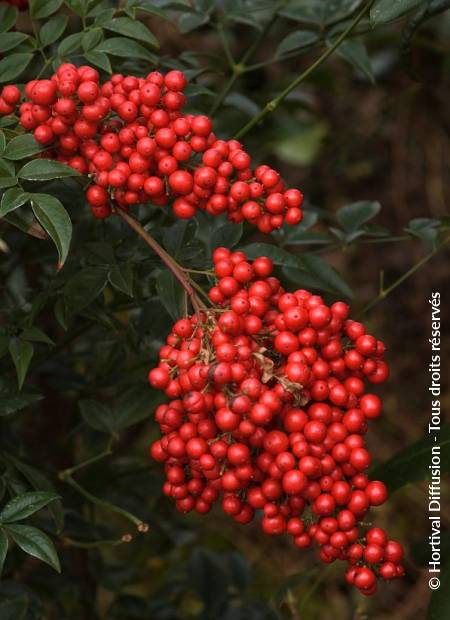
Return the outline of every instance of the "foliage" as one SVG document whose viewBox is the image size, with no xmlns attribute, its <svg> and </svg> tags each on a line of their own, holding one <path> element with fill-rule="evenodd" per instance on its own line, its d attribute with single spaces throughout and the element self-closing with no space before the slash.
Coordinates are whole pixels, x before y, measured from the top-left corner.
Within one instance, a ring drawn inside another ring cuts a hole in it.
<svg viewBox="0 0 450 620">
<path fill-rule="evenodd" d="M 231 542 L 234 532 L 202 530 L 196 521 L 173 515 L 161 494 L 159 468 L 147 459 L 146 449 L 155 430 L 149 421 L 160 396 L 149 387 L 145 377 L 173 320 L 184 313 L 189 303 L 178 281 L 118 217 L 96 223 L 84 206 L 83 178 L 62 163 L 34 157 L 42 150 L 30 135 L 17 135 L 14 121 L 4 116 L 0 121 L 0 239 L 2 292 L 0 302 L 0 501 L 1 619 L 88 618 L 171 618 L 270 619 L 295 617 L 303 603 L 315 619 L 314 589 L 320 585 L 307 557 L 298 578 L 274 585 L 271 573 L 252 569 L 252 554 L 237 553 Z M 326 112 L 319 110 L 313 89 L 334 88 L 332 71 L 345 71 L 362 90 L 383 79 L 400 57 L 410 68 L 415 35 L 426 28 L 440 29 L 435 19 L 444 19 L 448 3 L 431 0 L 305 2 L 254 0 L 133 0 L 124 4 L 93 0 L 31 0 L 25 13 L 4 2 L 0 2 L 0 84 L 48 75 L 63 62 L 95 65 L 105 76 L 114 71 L 146 75 L 152 67 L 182 69 L 191 80 L 187 91 L 192 111 L 215 114 L 217 133 L 226 137 L 248 134 L 250 149 L 258 160 L 277 159 L 293 177 L 291 166 L 315 166 L 326 142 L 333 140 Z M 343 200 L 334 212 L 309 200 L 302 223 L 265 237 L 250 228 L 200 214 L 188 222 L 174 221 L 170 213 L 155 206 L 139 205 L 134 214 L 162 247 L 184 267 L 199 286 L 207 285 L 212 249 L 219 245 L 244 249 L 249 256 L 270 255 L 282 277 L 294 286 L 311 288 L 330 300 L 345 298 L 360 308 L 379 302 L 404 281 L 401 275 L 386 287 L 381 279 L 379 293 L 372 302 L 355 290 L 350 274 L 339 273 L 340 257 L 354 251 L 362 261 L 368 250 L 398 243 L 409 249 L 411 276 L 415 271 L 412 247 L 428 261 L 448 242 L 448 219 L 436 217 L 413 217 L 389 228 L 379 223 L 385 212 L 373 191 L 367 200 Z M 391 461 L 380 464 L 378 471 L 394 489 L 426 479 L 425 440 L 406 446 Z M 444 586 L 431 604 L 429 618 L 445 618 Z M 179 46 L 171 53 L 167 29 L 173 29 Z M 323 63 L 336 45 L 331 68 Z M 386 267 L 381 252 L 376 261 L 381 271 Z M 200 44 L 187 49 L 196 36 Z M 323 254 L 334 257 L 331 266 Z"/>
</svg>

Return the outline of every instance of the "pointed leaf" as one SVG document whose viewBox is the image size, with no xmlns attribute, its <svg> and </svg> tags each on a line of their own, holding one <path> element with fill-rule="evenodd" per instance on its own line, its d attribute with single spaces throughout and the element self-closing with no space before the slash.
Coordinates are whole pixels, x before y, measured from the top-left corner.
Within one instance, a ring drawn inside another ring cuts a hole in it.
<svg viewBox="0 0 450 620">
<path fill-rule="evenodd" d="M 315 32 L 304 30 L 296 30 L 287 35 L 278 46 L 276 52 L 276 56 L 280 56 L 298 49 L 310 45 L 318 40 L 318 36 Z"/>
<path fill-rule="evenodd" d="M 19 160 L 34 155 L 42 150 L 42 146 L 37 142 L 32 134 L 24 134 L 14 137 L 7 145 L 3 155 L 6 159 L 13 160 Z"/>
<path fill-rule="evenodd" d="M 49 537 L 36 527 L 18 524 L 16 525 L 8 525 L 5 529 L 7 532 L 24 552 L 39 559 L 48 564 L 58 572 L 61 570 L 59 560 L 54 546 Z"/>
<path fill-rule="evenodd" d="M 94 51 L 104 52 L 113 55 L 126 58 L 140 58 L 152 62 L 156 62 L 156 56 L 149 51 L 142 45 L 132 39 L 121 37 L 114 37 L 104 41 L 97 46 Z"/>
<path fill-rule="evenodd" d="M 48 17 L 57 11 L 62 4 L 63 0 L 29 0 L 30 8 L 30 15 L 32 19 L 44 19 Z"/>
<path fill-rule="evenodd" d="M 73 315 L 88 306 L 94 299 L 98 297 L 103 290 L 107 282 L 108 271 L 100 267 L 86 267 L 80 271 L 66 283 L 64 290 L 64 297 L 67 310 Z"/>
<path fill-rule="evenodd" d="M 19 389 L 21 389 L 31 360 L 34 352 L 34 348 L 30 343 L 19 338 L 11 338 L 9 346 L 9 351 L 15 365 L 17 376 Z"/>
<path fill-rule="evenodd" d="M 164 271 L 158 276 L 156 284 L 157 291 L 161 302 L 164 306 L 171 317 L 175 320 L 179 319 L 182 313 L 182 310 L 184 294 L 183 289 L 180 284 L 169 271 Z"/>
<path fill-rule="evenodd" d="M 370 58 L 368 54 L 367 49 L 363 42 L 356 39 L 344 41 L 337 49 L 337 54 L 344 59 L 356 69 L 362 73 L 368 78 L 370 82 L 374 83 L 375 79 L 372 69 Z"/>
<path fill-rule="evenodd" d="M 53 501 L 60 497 L 54 493 L 42 491 L 36 492 L 28 492 L 13 498 L 4 507 L 0 514 L 0 523 L 9 523 L 22 520 L 40 510 Z"/>
<path fill-rule="evenodd" d="M 0 32 L 2 33 L 8 31 L 16 22 L 18 12 L 15 6 L 11 6 L 6 3 L 1 2 L 0 5 Z"/>
<path fill-rule="evenodd" d="M 377 215 L 381 209 L 380 202 L 361 201 L 343 207 L 338 210 L 336 214 L 336 218 L 343 228 L 348 232 L 354 232 L 360 229 L 366 223 Z"/>
<path fill-rule="evenodd" d="M 59 200 L 51 195 L 45 194 L 32 194 L 31 197 L 33 212 L 37 219 L 52 239 L 58 251 L 59 261 L 58 269 L 61 269 L 64 264 L 68 254 L 72 233 L 72 224 L 69 215 Z"/>
<path fill-rule="evenodd" d="M 90 426 L 96 430 L 110 434 L 115 430 L 114 417 L 111 409 L 102 403 L 92 400 L 81 400 L 79 403 L 81 414 L 85 422 Z"/>
<path fill-rule="evenodd" d="M 370 18 L 373 23 L 376 24 L 388 22 L 396 19 L 402 16 L 416 7 L 424 1 L 422 0 L 377 0 L 372 7 L 370 11 Z"/>
<path fill-rule="evenodd" d="M 122 263 L 114 266 L 109 273 L 108 279 L 113 286 L 120 291 L 133 298 L 133 269 L 131 263 Z"/>
<path fill-rule="evenodd" d="M 14 188 L 9 189 L 3 194 L 0 205 L 0 218 L 22 206 L 24 204 L 30 199 L 30 194 L 26 193 L 20 188 Z"/>
<path fill-rule="evenodd" d="M 112 19 L 109 23 L 104 25 L 105 29 L 118 33 L 127 37 L 141 41 L 155 47 L 159 47 L 158 41 L 151 31 L 141 22 L 135 20 L 128 17 L 120 17 Z"/>
<path fill-rule="evenodd" d="M 13 79 L 18 77 L 25 69 L 33 58 L 33 53 L 15 53 L 7 56 L 0 60 L 0 83 L 13 80 Z"/>
<path fill-rule="evenodd" d="M 73 176 L 80 176 L 80 173 L 74 169 L 66 165 L 56 161 L 43 159 L 37 159 L 31 161 L 24 165 L 18 173 L 18 177 L 24 179 L 34 181 L 44 181 Z"/>
<path fill-rule="evenodd" d="M 68 15 L 58 14 L 53 17 L 49 20 L 44 23 L 39 32 L 39 38 L 43 47 L 49 46 L 53 43 L 58 40 L 65 30 L 67 26 L 68 22 Z"/>
</svg>

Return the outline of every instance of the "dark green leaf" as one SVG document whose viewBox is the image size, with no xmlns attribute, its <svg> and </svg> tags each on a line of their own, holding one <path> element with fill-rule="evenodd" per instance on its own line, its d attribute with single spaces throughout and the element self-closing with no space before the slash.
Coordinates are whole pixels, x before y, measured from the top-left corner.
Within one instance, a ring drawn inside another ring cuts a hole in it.
<svg viewBox="0 0 450 620">
<path fill-rule="evenodd" d="M 235 92 L 228 94 L 224 101 L 224 105 L 234 108 L 243 112 L 251 117 L 255 116 L 259 111 L 259 107 L 248 97 L 238 92 Z"/>
<path fill-rule="evenodd" d="M 249 258 L 254 259 L 260 256 L 265 256 L 271 259 L 276 266 L 287 267 L 300 268 L 300 262 L 298 257 L 276 246 L 263 243 L 255 243 L 242 248 Z"/>
<path fill-rule="evenodd" d="M 96 430 L 110 434 L 115 431 L 114 417 L 110 408 L 99 402 L 92 400 L 81 400 L 79 403 L 80 410 L 84 421 L 90 426 Z"/>
<path fill-rule="evenodd" d="M 15 177 L 0 177 L 0 189 L 4 189 L 13 186 L 17 184 L 17 178 Z"/>
<path fill-rule="evenodd" d="M 314 43 L 318 40 L 318 36 L 315 32 L 304 30 L 297 30 L 288 34 L 281 42 L 278 46 L 276 52 L 276 56 L 281 56 L 285 54 L 306 46 L 308 46 Z"/>
<path fill-rule="evenodd" d="M 35 326 L 31 326 L 33 327 L 26 328 L 20 333 L 21 338 L 34 342 L 39 342 L 51 345 L 54 345 L 54 342 L 39 328 Z"/>
<path fill-rule="evenodd" d="M 0 514 L 0 522 L 4 524 L 23 520 L 46 506 L 51 502 L 58 499 L 58 495 L 49 492 L 41 491 L 36 492 L 28 492 L 13 498 L 4 507 Z"/>
<path fill-rule="evenodd" d="M 2 528 L 0 528 L 0 576 L 1 576 L 8 549 L 8 540 L 7 536 Z M 1 611 L 1 606 L 0 609 Z"/>
<path fill-rule="evenodd" d="M 80 176 L 79 172 L 66 165 L 56 161 L 44 159 L 37 159 L 31 161 L 24 165 L 18 173 L 18 177 L 28 180 L 35 181 L 43 181 L 74 176 Z"/>
<path fill-rule="evenodd" d="M 288 164 L 305 166 L 309 165 L 315 161 L 321 149 L 322 143 L 328 132 L 328 127 L 325 122 L 321 121 L 301 127 L 289 134 L 282 137 L 275 142 L 274 149 L 277 156 Z"/>
<path fill-rule="evenodd" d="M 48 17 L 57 11 L 62 4 L 63 0 L 29 0 L 30 10 L 30 15 L 32 19 L 44 19 Z"/>
<path fill-rule="evenodd" d="M 82 46 L 85 53 L 91 50 L 103 40 L 103 30 L 100 28 L 96 28 L 85 31 L 82 35 L 82 40 L 81 38 Z"/>
<path fill-rule="evenodd" d="M 356 69 L 362 73 L 374 84 L 374 77 L 369 56 L 365 45 L 361 40 L 353 39 L 342 42 L 337 49 L 338 54 Z"/>
<path fill-rule="evenodd" d="M 95 16 L 95 20 L 94 22 L 96 26 L 104 27 L 106 23 L 108 23 L 114 17 L 115 13 L 115 9 L 105 9 L 100 12 Z"/>
<path fill-rule="evenodd" d="M 113 55 L 126 58 L 138 58 L 146 60 L 152 63 L 156 61 L 156 56 L 149 51 L 142 45 L 132 39 L 121 37 L 114 37 L 101 42 L 95 49 L 95 51 L 102 52 Z"/>
<path fill-rule="evenodd" d="M 236 245 L 241 239 L 243 231 L 243 224 L 225 223 L 223 225 L 213 231 L 211 237 L 210 246 L 212 249 L 223 246 L 230 248 Z"/>
<path fill-rule="evenodd" d="M 116 430 L 121 430 L 130 426 L 142 420 L 150 418 L 156 406 L 163 400 L 162 396 L 149 389 L 147 385 L 144 386 L 136 385 L 124 392 L 118 399 L 114 406 L 114 426 Z"/>
<path fill-rule="evenodd" d="M 164 247 L 172 257 L 179 258 L 180 253 L 189 243 L 195 235 L 197 226 L 195 220 L 179 220 L 171 226 L 164 229 L 163 242 Z"/>
<path fill-rule="evenodd" d="M 26 393 L 18 393 L 7 396 L 0 396 L 0 416 L 5 416 L 10 415 L 19 411 L 40 400 L 42 400 L 42 396 L 38 394 Z"/>
<path fill-rule="evenodd" d="M 68 22 L 68 16 L 63 14 L 59 14 L 54 16 L 44 24 L 41 28 L 39 32 L 39 38 L 42 45 L 44 47 L 48 46 L 58 40 L 65 30 L 67 26 Z"/>
<path fill-rule="evenodd" d="M 86 60 L 92 64 L 102 69 L 108 73 L 112 74 L 112 69 L 110 61 L 108 57 L 104 52 L 100 52 L 96 50 L 93 50 L 86 53 L 85 56 Z"/>
<path fill-rule="evenodd" d="M 12 49 L 20 44 L 28 38 L 27 34 L 19 32 L 12 32 L 10 33 L 5 33 L 1 35 L 0 42 L 0 52 L 5 52 Z"/>
<path fill-rule="evenodd" d="M 57 249 L 59 260 L 58 269 L 62 268 L 65 262 L 69 250 L 72 233 L 72 224 L 69 215 L 61 203 L 58 199 L 48 194 L 32 194 L 31 197 L 33 212 L 40 223 L 52 239 Z"/>
<path fill-rule="evenodd" d="M 89 0 L 64 0 L 64 3 L 74 12 L 80 16 L 84 16 L 88 13 Z"/>
<path fill-rule="evenodd" d="M 5 529 L 7 532 L 24 552 L 39 559 L 48 564 L 60 573 L 60 565 L 54 545 L 47 535 L 40 530 L 31 526 L 17 524 L 15 525 L 8 525 Z"/>
<path fill-rule="evenodd" d="M 34 155 L 42 150 L 42 146 L 38 144 L 32 134 L 24 134 L 15 137 L 6 146 L 3 156 L 7 159 L 12 160 L 19 160 Z"/>
<path fill-rule="evenodd" d="M 347 232 L 354 232 L 360 229 L 365 224 L 376 216 L 382 208 L 379 202 L 361 201 L 343 207 L 338 210 L 336 214 L 336 219 Z"/>
<path fill-rule="evenodd" d="M 430 436 L 415 443 L 398 452 L 395 456 L 386 462 L 372 469 L 371 474 L 371 479 L 378 479 L 385 482 L 391 492 L 396 490 L 407 484 L 429 479 L 431 473 L 429 467 L 431 461 L 432 449 L 440 449 L 441 467 L 442 474 L 450 472 L 450 425 L 444 425 L 438 434 Z"/>
<path fill-rule="evenodd" d="M 209 22 L 210 18 L 209 14 L 193 13 L 184 13 L 180 18 L 178 23 L 180 32 L 184 34 L 192 31 L 204 25 Z"/>
<path fill-rule="evenodd" d="M 4 132 L 1 129 L 0 132 L 0 156 L 1 154 L 2 156 L 6 146 L 6 140 Z"/>
<path fill-rule="evenodd" d="M 327 263 L 316 255 L 310 254 L 302 254 L 301 259 L 301 265 L 304 270 L 313 277 L 316 284 L 316 288 L 326 291 L 340 293 L 349 298 L 353 296 L 352 291 L 338 273 Z"/>
<path fill-rule="evenodd" d="M 19 389 L 21 389 L 31 360 L 34 352 L 34 348 L 30 343 L 15 337 L 10 340 L 9 351 L 14 363 L 16 370 Z"/>
<path fill-rule="evenodd" d="M 10 5 L 2 2 L 0 5 L 0 33 L 8 31 L 16 22 L 18 14 L 16 7 Z"/>
<path fill-rule="evenodd" d="M 59 44 L 58 49 L 58 53 L 61 57 L 65 57 L 73 53 L 78 50 L 81 46 L 81 42 L 82 34 L 77 32 L 68 36 Z"/>
<path fill-rule="evenodd" d="M 0 83 L 10 81 L 18 77 L 23 72 L 30 62 L 34 55 L 30 53 L 15 53 L 7 56 L 0 61 Z"/>
<path fill-rule="evenodd" d="M 86 267 L 80 271 L 67 282 L 64 289 L 64 297 L 67 310 L 73 315 L 86 307 L 101 294 L 107 282 L 108 271 L 99 267 Z"/>
<path fill-rule="evenodd" d="M 385 23 L 397 19 L 418 6 L 424 0 L 376 0 L 370 11 L 370 19 L 374 24 Z"/>
<path fill-rule="evenodd" d="M 133 298 L 133 269 L 131 263 L 122 263 L 113 267 L 109 273 L 108 277 L 110 282 L 115 288 L 129 296 Z"/>
<path fill-rule="evenodd" d="M 420 239 L 427 244 L 433 244 L 437 240 L 439 229 L 439 220 L 428 218 L 415 218 L 409 222 L 407 227 L 405 229 L 406 232 Z"/>
<path fill-rule="evenodd" d="M 151 31 L 141 22 L 132 19 L 128 17 L 119 17 L 113 19 L 108 23 L 103 26 L 109 30 L 131 38 L 136 39 L 157 48 L 159 46 L 158 41 Z"/>
<path fill-rule="evenodd" d="M 160 301 L 164 306 L 171 317 L 175 320 L 179 319 L 181 317 L 182 313 L 184 294 L 183 290 L 180 284 L 169 271 L 162 271 L 157 279 L 156 286 Z"/>
<path fill-rule="evenodd" d="M 40 491 L 42 490 L 54 493 L 55 490 L 53 485 L 42 473 L 42 472 L 18 459 L 9 453 L 4 453 L 8 461 L 12 463 L 14 466 L 24 477 L 33 488 Z M 55 500 L 49 506 L 49 511 L 51 512 L 56 524 L 58 532 L 62 531 L 64 520 L 64 515 L 61 502 L 60 500 Z"/>
<path fill-rule="evenodd" d="M 24 204 L 29 201 L 30 195 L 22 190 L 21 188 L 14 188 L 9 189 L 3 194 L 0 205 L 0 218 L 20 207 Z"/>
</svg>

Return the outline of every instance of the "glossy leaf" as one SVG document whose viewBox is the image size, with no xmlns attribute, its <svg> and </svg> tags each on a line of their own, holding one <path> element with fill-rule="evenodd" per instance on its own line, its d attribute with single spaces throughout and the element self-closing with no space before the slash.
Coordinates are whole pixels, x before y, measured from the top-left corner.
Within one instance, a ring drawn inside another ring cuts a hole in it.
<svg viewBox="0 0 450 620">
<path fill-rule="evenodd" d="M 15 366 L 16 370 L 19 389 L 21 389 L 27 373 L 29 365 L 33 356 L 34 350 L 33 346 L 28 342 L 15 337 L 10 340 L 9 347 L 9 351 Z"/>
<path fill-rule="evenodd" d="M 276 53 L 277 56 L 281 56 L 285 54 L 303 47 L 306 47 L 314 43 L 318 40 L 318 35 L 314 32 L 306 30 L 295 30 L 297 31 L 290 32 L 280 43 L 277 48 Z"/>
<path fill-rule="evenodd" d="M 8 549 L 8 540 L 7 536 L 2 528 L 0 528 L 0 578 L 2 573 L 4 562 L 5 561 Z"/>
<path fill-rule="evenodd" d="M 143 59 L 152 62 L 156 61 L 156 56 L 139 43 L 131 39 L 123 37 L 113 37 L 104 41 L 97 46 L 94 51 L 104 52 L 104 53 L 126 58 L 134 58 Z"/>
<path fill-rule="evenodd" d="M 23 520 L 46 506 L 51 502 L 58 499 L 58 495 L 48 492 L 42 491 L 40 492 L 28 492 L 13 498 L 6 504 L 0 514 L 0 523 L 4 524 Z"/>
<path fill-rule="evenodd" d="M 28 35 L 24 33 L 18 32 L 13 32 L 7 33 L 1 35 L 0 42 L 0 54 L 10 50 L 14 48 L 28 39 Z"/>
<path fill-rule="evenodd" d="M 179 319 L 182 313 L 184 294 L 183 290 L 180 284 L 169 271 L 162 271 L 158 277 L 156 283 L 157 292 L 160 300 L 171 317 L 175 320 Z"/>
<path fill-rule="evenodd" d="M 61 570 L 59 560 L 54 546 L 49 537 L 36 527 L 19 524 L 5 526 L 7 532 L 24 552 L 48 564 L 58 572 Z"/>
<path fill-rule="evenodd" d="M 71 167 L 56 161 L 44 159 L 37 159 L 31 161 L 24 165 L 18 173 L 18 177 L 26 180 L 37 181 L 43 181 L 74 176 L 80 176 L 80 173 Z"/>
<path fill-rule="evenodd" d="M 18 14 L 16 7 L 2 2 L 0 5 L 0 33 L 6 32 L 12 28 L 16 22 Z"/>
<path fill-rule="evenodd" d="M 92 400 L 81 400 L 79 403 L 80 410 L 84 421 L 93 428 L 98 431 L 110 434 L 115 430 L 114 419 L 111 409 L 102 403 Z"/>
<path fill-rule="evenodd" d="M 48 17 L 57 11 L 62 4 L 63 0 L 29 0 L 30 10 L 30 15 L 32 19 L 44 19 Z"/>
<path fill-rule="evenodd" d="M 18 77 L 25 69 L 33 58 L 33 54 L 29 53 L 15 53 L 7 56 L 0 60 L 0 83 L 10 81 Z"/>
<path fill-rule="evenodd" d="M 64 296 L 67 309 L 71 314 L 75 314 L 86 307 L 100 295 L 104 288 L 107 282 L 108 272 L 104 268 L 98 267 L 86 267 L 79 272 L 66 283 L 64 290 Z"/>
<path fill-rule="evenodd" d="M 0 204 L 0 218 L 20 207 L 24 204 L 29 201 L 30 197 L 28 193 L 23 191 L 21 188 L 16 188 L 14 187 L 7 190 L 3 195 Z"/>
<path fill-rule="evenodd" d="M 42 146 L 37 142 L 32 134 L 28 133 L 17 136 L 11 140 L 8 143 L 2 156 L 10 160 L 20 160 L 34 155 L 42 150 Z"/>
<path fill-rule="evenodd" d="M 141 22 L 132 19 L 128 17 L 119 17 L 113 19 L 108 23 L 104 25 L 106 29 L 120 34 L 127 37 L 138 40 L 153 46 L 154 47 L 159 47 L 158 41 L 152 32 Z"/>
<path fill-rule="evenodd" d="M 50 45 L 59 39 L 65 30 L 67 26 L 68 22 L 68 15 L 58 14 L 53 17 L 49 20 L 44 23 L 39 32 L 39 37 L 41 44 L 45 47 Z"/>
<path fill-rule="evenodd" d="M 336 214 L 336 218 L 346 232 L 353 232 L 358 230 L 377 215 L 381 211 L 381 206 L 379 202 L 361 201 L 343 207 L 338 210 Z"/>
<path fill-rule="evenodd" d="M 133 269 L 131 263 L 122 263 L 114 266 L 109 273 L 108 278 L 111 284 L 118 290 L 122 292 L 131 297 L 133 297 Z"/>
<path fill-rule="evenodd" d="M 62 268 L 66 260 L 69 250 L 72 233 L 72 224 L 69 215 L 61 203 L 58 199 L 48 194 L 32 194 L 31 198 L 32 202 L 32 208 L 36 218 L 52 239 L 57 249 L 59 260 L 58 269 Z"/>
<path fill-rule="evenodd" d="M 404 15 L 415 8 L 422 3 L 423 0 L 376 0 L 370 11 L 370 18 L 372 22 L 376 24 L 392 21 Z"/>
</svg>

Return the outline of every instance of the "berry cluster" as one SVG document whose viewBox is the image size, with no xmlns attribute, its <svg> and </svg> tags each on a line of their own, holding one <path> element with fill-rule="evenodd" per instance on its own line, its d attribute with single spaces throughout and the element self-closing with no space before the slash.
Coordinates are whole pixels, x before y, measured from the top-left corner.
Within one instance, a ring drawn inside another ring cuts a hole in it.
<svg viewBox="0 0 450 620">
<path fill-rule="evenodd" d="M 34 132 L 35 140 L 49 149 L 44 156 L 56 159 L 91 177 L 92 183 L 87 190 L 87 200 L 97 218 L 109 217 L 112 205 L 124 209 L 131 205 L 150 201 L 158 206 L 171 202 L 175 217 L 191 219 L 199 208 L 215 216 L 226 213 L 232 222 L 249 221 L 266 234 L 286 223 L 294 225 L 301 221 L 303 196 L 299 190 L 286 188 L 278 172 L 264 164 L 252 171 L 250 157 L 237 140 L 218 140 L 212 131 L 212 121 L 205 115 L 184 114 L 186 78 L 182 72 L 174 70 L 164 75 L 153 70 L 145 79 L 117 74 L 101 85 L 98 72 L 89 66 L 76 67 L 67 63 L 60 66 L 51 79 L 33 80 L 25 85 L 25 100 L 19 107 L 20 123 L 25 130 Z M 0 115 L 12 114 L 21 98 L 21 93 L 15 85 L 4 86 L 0 99 Z"/>
<path fill-rule="evenodd" d="M 371 462 L 364 438 L 369 422 L 382 414 L 380 397 L 366 391 L 366 382 L 379 385 L 388 378 L 388 367 L 383 358 L 384 344 L 367 333 L 363 325 L 348 318 L 349 307 L 341 301 L 328 307 L 320 297 L 304 290 L 287 293 L 272 274 L 272 261 L 264 256 L 250 262 L 242 252 L 219 248 L 213 254 L 217 284 L 208 292 L 214 308 L 176 322 L 160 351 L 159 365 L 148 373 L 151 386 L 164 390 L 171 401 L 158 407 L 155 416 L 163 436 L 151 445 L 151 457 L 165 465 L 164 493 L 175 500 L 178 510 L 207 513 L 220 497 L 223 511 L 239 523 L 249 523 L 258 509 L 262 511 L 262 530 L 270 535 L 290 534 L 296 547 L 307 548 L 314 542 L 320 546 L 320 558 L 327 563 L 340 559 L 348 561 L 347 580 L 368 595 L 376 591 L 376 575 L 389 580 L 403 575 L 401 544 L 388 539 L 380 528 L 371 528 L 364 537 L 360 523 L 371 506 L 381 505 L 388 497 L 384 483 L 370 480 L 365 472 Z"/>
</svg>

